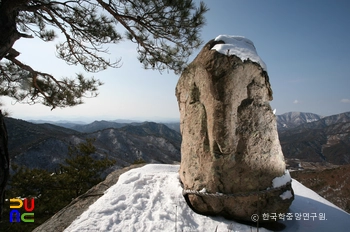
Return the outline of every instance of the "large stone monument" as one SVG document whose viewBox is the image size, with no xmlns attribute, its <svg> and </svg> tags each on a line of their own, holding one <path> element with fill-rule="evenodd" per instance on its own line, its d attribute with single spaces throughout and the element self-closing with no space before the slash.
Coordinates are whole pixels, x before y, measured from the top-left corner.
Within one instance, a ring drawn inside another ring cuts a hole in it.
<svg viewBox="0 0 350 232">
<path fill-rule="evenodd" d="M 278 137 L 275 116 L 269 104 L 272 99 L 272 92 L 266 66 L 257 54 L 253 43 L 244 37 L 232 36 L 220 36 L 208 42 L 195 59 L 183 72 L 176 87 L 176 92 L 180 113 L 180 125 L 182 135 L 180 177 L 183 184 L 184 194 L 194 210 L 200 213 L 208 215 L 220 215 L 230 218 L 248 221 L 257 220 L 257 214 L 262 222 L 262 214 L 275 214 L 286 213 L 294 198 L 290 176 L 286 168 Z"/>
</svg>

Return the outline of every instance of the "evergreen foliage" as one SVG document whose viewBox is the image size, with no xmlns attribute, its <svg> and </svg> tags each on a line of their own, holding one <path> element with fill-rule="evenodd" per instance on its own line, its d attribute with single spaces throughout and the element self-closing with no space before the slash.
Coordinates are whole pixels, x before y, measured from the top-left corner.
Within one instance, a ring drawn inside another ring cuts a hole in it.
<svg viewBox="0 0 350 232">
<path fill-rule="evenodd" d="M 107 158 L 101 159 L 94 159 L 92 156 L 96 151 L 93 145 L 94 140 L 88 139 L 83 143 L 69 147 L 69 158 L 66 159 L 66 164 L 62 164 L 59 171 L 51 173 L 46 170 L 36 169 L 29 169 L 25 167 L 12 166 L 15 173 L 10 179 L 9 184 L 9 189 L 6 195 L 9 198 L 21 197 L 24 198 L 35 198 L 34 223 L 9 223 L 9 201 L 6 202 L 4 210 L 4 217 L 1 223 L 1 228 L 7 228 L 7 231 L 31 231 L 45 221 L 54 214 L 67 205 L 75 198 L 84 193 L 92 187 L 102 181 L 101 175 L 103 171 L 115 164 L 115 160 L 111 160 Z"/>
<path fill-rule="evenodd" d="M 71 0 L 61 1 L 39 0 L 1 0 L 0 5 L 0 95 L 9 96 L 20 102 L 25 102 L 31 104 L 40 103 L 54 108 L 72 106 L 82 103 L 83 97 L 95 97 L 101 82 L 93 78 L 89 79 L 78 73 L 75 79 L 65 78 L 59 79 L 53 75 L 39 71 L 17 59 L 21 53 L 12 48 L 17 39 L 38 37 L 45 42 L 53 41 L 59 34 L 63 35 L 64 41 L 57 44 L 57 57 L 72 65 L 82 65 L 87 72 L 97 72 L 110 67 L 120 67 L 120 60 L 111 61 L 108 57 L 108 45 L 118 43 L 123 40 L 129 40 L 137 44 L 138 59 L 145 69 L 172 70 L 177 74 L 182 71 L 194 48 L 198 48 L 202 41 L 199 39 L 200 30 L 205 23 L 204 14 L 208 9 L 202 1 L 197 8 L 192 0 L 111 0 L 107 1 L 99 0 Z"/>
<path fill-rule="evenodd" d="M 95 153 L 96 149 L 93 145 L 94 140 L 89 139 L 84 143 L 80 143 L 75 147 L 73 146 L 69 147 L 69 158 L 65 160 L 67 164 L 62 164 L 60 169 L 62 173 L 59 176 L 60 185 L 74 191 L 74 197 L 76 197 L 87 191 L 88 189 L 102 181 L 101 177 L 101 173 L 109 167 L 113 166 L 115 164 L 115 160 L 111 160 L 106 158 L 99 160 L 94 159 L 91 155 Z"/>
</svg>

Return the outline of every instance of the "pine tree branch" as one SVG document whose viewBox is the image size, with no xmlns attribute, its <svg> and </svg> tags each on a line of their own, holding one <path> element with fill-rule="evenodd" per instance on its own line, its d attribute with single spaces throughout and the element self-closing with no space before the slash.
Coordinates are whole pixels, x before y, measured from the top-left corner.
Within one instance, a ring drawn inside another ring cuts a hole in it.
<svg viewBox="0 0 350 232">
<path fill-rule="evenodd" d="M 104 54 L 108 54 L 108 50 L 105 46 L 111 43 L 117 43 L 123 39 L 116 29 L 117 22 L 125 28 L 126 38 L 137 44 L 138 59 L 146 69 L 150 68 L 160 70 L 171 69 L 177 74 L 181 72 L 194 48 L 200 46 L 199 30 L 204 24 L 203 14 L 208 10 L 202 1 L 197 9 L 192 0 L 173 1 L 169 0 L 95 0 L 64 0 L 60 1 L 36 0 L 1 0 L 0 5 L 0 26 L 3 20 L 11 22 L 6 29 L 0 29 L 0 61 L 5 57 L 9 62 L 0 62 L 0 94 L 10 96 L 19 101 L 27 99 L 30 104 L 38 102 L 51 106 L 52 108 L 70 106 L 82 103 L 81 99 L 87 92 L 92 96 L 97 96 L 97 88 L 101 83 L 93 79 L 88 81 L 80 74 L 76 80 L 66 79 L 58 80 L 54 76 L 34 70 L 28 65 L 24 64 L 17 59 L 19 53 L 11 49 L 15 41 L 21 38 L 33 38 L 33 35 L 45 41 L 51 41 L 55 39 L 57 32 L 51 28 L 58 29 L 62 34 L 65 40 L 56 46 L 57 50 L 57 56 L 70 64 L 80 64 L 89 72 L 95 72 L 103 70 L 109 67 L 120 67 L 120 59 L 113 62 L 105 58 Z"/>
<path fill-rule="evenodd" d="M 29 66 L 24 64 L 18 60 L 14 57 L 8 56 L 4 57 L 6 58 L 21 68 L 31 73 L 32 77 L 32 81 L 33 87 L 37 89 L 44 97 L 47 101 L 53 105 L 53 109 L 55 105 L 52 100 L 39 86 L 37 82 L 37 79 L 39 72 L 36 71 Z M 44 74 L 45 76 L 50 76 L 50 78 L 56 82 L 56 84 L 60 85 L 58 81 L 52 76 L 48 74 Z M 43 74 L 42 72 L 41 75 L 43 75 Z"/>
</svg>

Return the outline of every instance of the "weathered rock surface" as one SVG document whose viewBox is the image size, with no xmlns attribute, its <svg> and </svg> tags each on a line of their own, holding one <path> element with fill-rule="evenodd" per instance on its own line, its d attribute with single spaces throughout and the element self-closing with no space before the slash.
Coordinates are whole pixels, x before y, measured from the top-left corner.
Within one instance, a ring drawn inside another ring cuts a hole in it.
<svg viewBox="0 0 350 232">
<path fill-rule="evenodd" d="M 185 190 L 199 191 L 204 194 L 187 194 L 188 199 L 193 209 L 199 213 L 211 215 L 220 215 L 231 218 L 251 221 L 251 214 L 274 213 L 286 213 L 293 199 L 293 192 L 290 185 L 286 181 L 280 185 L 273 185 L 274 178 L 284 176 L 283 180 L 290 180 L 289 172 L 285 175 L 285 164 L 278 137 L 276 125 L 276 119 L 268 102 L 272 100 L 272 92 L 265 66 L 245 58 L 230 54 L 230 50 L 227 51 L 227 55 L 212 49 L 216 44 L 224 44 L 224 41 L 210 40 L 195 59 L 181 75 L 176 88 L 176 94 L 180 111 L 180 124 L 182 136 L 181 155 L 181 164 L 179 174 Z M 204 195 L 205 193 L 223 193 L 225 197 Z M 268 189 L 272 190 L 267 192 L 260 192 Z M 249 41 L 254 50 L 254 45 Z"/>
</svg>

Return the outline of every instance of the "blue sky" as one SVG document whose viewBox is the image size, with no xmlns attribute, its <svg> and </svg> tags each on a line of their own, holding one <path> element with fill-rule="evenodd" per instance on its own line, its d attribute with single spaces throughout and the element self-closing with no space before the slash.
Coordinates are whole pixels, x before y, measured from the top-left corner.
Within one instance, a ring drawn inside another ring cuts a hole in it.
<svg viewBox="0 0 350 232">
<path fill-rule="evenodd" d="M 207 23 L 202 30 L 202 39 L 206 42 L 221 34 L 236 35 L 244 36 L 253 41 L 259 55 L 266 63 L 273 91 L 274 99 L 271 103 L 272 108 L 277 108 L 277 115 L 292 111 L 312 112 L 325 116 L 350 111 L 350 47 L 348 43 L 350 39 L 350 2 L 346 0 L 340 1 L 297 0 L 293 1 L 285 0 L 222 0 L 218 1 L 210 0 L 205 2 L 210 9 L 206 16 Z M 38 105 L 11 104 L 15 101 L 8 99 L 4 99 L 5 107 L 14 118 L 31 119 L 38 119 L 42 118 L 55 120 L 64 119 L 83 119 L 87 120 L 102 119 L 137 119 L 146 120 L 175 119 L 180 118 L 175 93 L 175 87 L 179 77 L 172 73 L 144 70 L 136 58 L 137 54 L 135 45 L 128 42 L 122 42 L 110 48 L 111 59 L 121 57 L 123 65 L 118 69 L 111 69 L 95 74 L 87 74 L 87 76 L 94 76 L 105 83 L 99 90 L 100 94 L 97 98 L 85 99 L 85 104 L 70 108 L 50 110 L 50 108 Z M 68 76 L 73 77 L 75 73 L 84 72 L 80 66 L 69 66 L 55 57 L 55 45 L 57 41 L 47 43 L 34 39 L 22 39 L 15 44 L 15 48 L 21 52 L 19 59 L 36 69 L 59 76 Z M 190 58 L 191 62 L 199 51 Z"/>
</svg>

